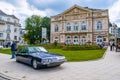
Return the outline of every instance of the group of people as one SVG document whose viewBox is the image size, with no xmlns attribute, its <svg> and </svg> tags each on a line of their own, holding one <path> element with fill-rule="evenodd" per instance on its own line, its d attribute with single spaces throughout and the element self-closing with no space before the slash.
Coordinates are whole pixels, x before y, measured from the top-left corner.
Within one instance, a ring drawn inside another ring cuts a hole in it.
<svg viewBox="0 0 120 80">
<path fill-rule="evenodd" d="M 115 43 L 112 41 L 111 40 L 109 44 L 110 46 L 110 51 L 113 51 L 115 46 Z"/>
</svg>

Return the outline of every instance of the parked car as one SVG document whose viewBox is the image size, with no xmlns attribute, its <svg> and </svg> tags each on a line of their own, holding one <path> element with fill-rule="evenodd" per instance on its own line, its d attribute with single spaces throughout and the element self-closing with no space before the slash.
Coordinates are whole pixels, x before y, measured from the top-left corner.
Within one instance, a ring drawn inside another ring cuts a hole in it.
<svg viewBox="0 0 120 80">
<path fill-rule="evenodd" d="M 48 52 L 45 48 L 41 47 L 23 47 L 19 49 L 18 50 L 16 54 L 16 61 L 18 62 L 22 62 L 27 64 L 32 65 L 33 68 L 36 69 L 40 67 L 48 67 L 55 66 L 59 66 L 66 61 L 66 60 L 65 56 L 59 54 L 55 54 Z"/>
</svg>

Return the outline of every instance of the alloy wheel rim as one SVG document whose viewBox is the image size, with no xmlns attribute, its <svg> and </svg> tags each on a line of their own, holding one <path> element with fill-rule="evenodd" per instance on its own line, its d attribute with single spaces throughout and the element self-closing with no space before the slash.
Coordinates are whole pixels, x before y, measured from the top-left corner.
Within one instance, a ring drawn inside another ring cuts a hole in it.
<svg viewBox="0 0 120 80">
<path fill-rule="evenodd" d="M 33 62 L 33 67 L 36 68 L 37 68 L 37 61 L 35 59 Z"/>
</svg>

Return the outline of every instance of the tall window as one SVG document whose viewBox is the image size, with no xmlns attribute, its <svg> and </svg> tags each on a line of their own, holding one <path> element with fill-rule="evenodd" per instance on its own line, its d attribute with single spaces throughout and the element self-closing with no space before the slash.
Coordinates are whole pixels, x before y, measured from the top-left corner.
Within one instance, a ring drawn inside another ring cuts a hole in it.
<svg viewBox="0 0 120 80">
<path fill-rule="evenodd" d="M 3 37 L 3 33 L 0 33 L 0 37 Z"/>
<path fill-rule="evenodd" d="M 17 40 L 17 36 L 14 36 L 14 40 Z"/>
<path fill-rule="evenodd" d="M 66 44 L 70 44 L 71 43 L 71 39 L 68 35 L 68 37 L 66 37 Z"/>
<path fill-rule="evenodd" d="M 78 37 L 76 35 L 74 38 L 74 44 L 79 44 L 78 41 Z"/>
<path fill-rule="evenodd" d="M 10 25 L 7 25 L 7 31 L 10 31 L 11 33 Z"/>
<path fill-rule="evenodd" d="M 102 30 L 102 23 L 103 22 L 99 21 L 97 23 L 97 30 Z"/>
<path fill-rule="evenodd" d="M 81 39 L 81 44 L 86 44 L 86 38 L 83 36 Z"/>
<path fill-rule="evenodd" d="M 74 26 L 74 30 L 77 31 L 78 31 L 78 23 L 75 23 Z"/>
<path fill-rule="evenodd" d="M 6 40 L 10 40 L 10 34 L 7 34 Z"/>
<path fill-rule="evenodd" d="M 86 30 L 86 25 L 85 21 L 83 21 L 81 26 L 82 30 Z"/>
<path fill-rule="evenodd" d="M 14 32 L 17 32 L 17 28 L 14 28 Z"/>
<path fill-rule="evenodd" d="M 56 32 L 58 32 L 58 25 L 55 25 L 54 30 Z"/>
<path fill-rule="evenodd" d="M 10 18 L 7 18 L 7 21 L 10 22 Z"/>
<path fill-rule="evenodd" d="M 71 26 L 69 22 L 67 25 L 67 31 L 71 31 Z"/>
</svg>

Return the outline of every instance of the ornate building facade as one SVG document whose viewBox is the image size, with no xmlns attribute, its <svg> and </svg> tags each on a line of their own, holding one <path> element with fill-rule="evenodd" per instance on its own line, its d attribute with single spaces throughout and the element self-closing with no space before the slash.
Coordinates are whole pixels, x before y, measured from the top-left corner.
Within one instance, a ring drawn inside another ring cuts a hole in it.
<svg viewBox="0 0 120 80">
<path fill-rule="evenodd" d="M 9 15 L 0 10 L 0 46 L 3 46 L 10 47 L 10 46 L 12 42 L 12 41 L 16 41 L 19 42 L 20 38 L 20 26 L 21 28 L 19 21 L 19 20 L 16 16 L 12 15 Z"/>
<path fill-rule="evenodd" d="M 94 9 L 86 7 L 81 7 L 77 5 L 75 5 L 73 6 L 64 12 L 58 15 L 54 16 L 51 17 L 51 37 L 50 42 L 53 43 L 55 41 L 59 42 L 58 43 L 75 44 L 84 44 L 88 43 L 95 44 L 101 44 L 101 42 L 103 42 L 107 44 L 109 40 L 108 41 L 109 34 L 108 36 L 109 32 L 109 20 L 108 9 Z"/>
</svg>

